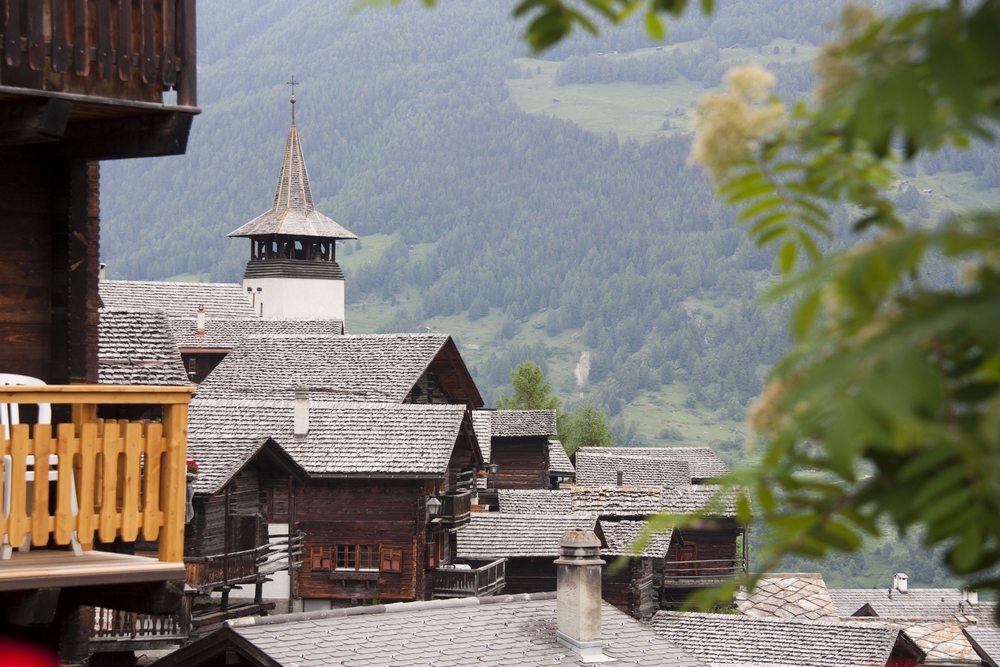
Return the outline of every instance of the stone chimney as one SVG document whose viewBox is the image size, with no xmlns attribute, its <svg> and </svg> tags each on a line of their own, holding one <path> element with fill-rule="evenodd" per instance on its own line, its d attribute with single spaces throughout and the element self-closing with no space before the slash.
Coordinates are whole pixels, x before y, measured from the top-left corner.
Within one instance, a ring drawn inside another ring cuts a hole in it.
<svg viewBox="0 0 1000 667">
<path fill-rule="evenodd" d="M 605 561 L 600 558 L 601 542 L 593 531 L 567 531 L 560 540 L 560 556 L 555 562 L 557 566 L 557 641 L 574 653 L 584 662 L 605 662 L 613 660 L 603 655 L 601 636 L 602 615 L 601 568 Z"/>
<path fill-rule="evenodd" d="M 617 486 L 621 487 L 623 484 L 624 479 L 624 475 L 623 471 L 619 470 L 617 472 Z"/>
<path fill-rule="evenodd" d="M 963 601 L 964 601 L 972 605 L 978 605 L 978 590 L 976 590 L 965 588 L 963 591 Z"/>
<path fill-rule="evenodd" d="M 310 400 L 308 387 L 300 384 L 295 388 L 294 409 L 294 439 L 305 439 L 309 430 L 309 406 Z"/>
<path fill-rule="evenodd" d="M 196 335 L 199 336 L 205 336 L 206 317 L 203 303 L 198 306 L 197 316 Z"/>
<path fill-rule="evenodd" d="M 904 573 L 895 573 L 893 580 L 893 588 L 901 593 L 907 593 L 908 589 L 908 576 Z"/>
</svg>

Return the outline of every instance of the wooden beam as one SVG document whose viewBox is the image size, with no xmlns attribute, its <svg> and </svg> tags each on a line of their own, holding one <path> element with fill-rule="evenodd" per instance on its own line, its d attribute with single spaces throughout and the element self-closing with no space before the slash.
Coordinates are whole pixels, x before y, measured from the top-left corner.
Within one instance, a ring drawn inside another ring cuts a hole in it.
<svg viewBox="0 0 1000 667">
<path fill-rule="evenodd" d="M 7 622 L 17 626 L 24 627 L 51 623 L 55 616 L 57 610 L 60 594 L 60 588 L 45 587 L 34 590 L 12 592 L 2 596 L 3 604 Z"/>
<path fill-rule="evenodd" d="M 64 158 L 86 160 L 104 160 L 179 155 L 185 152 L 193 114 L 173 111 L 114 119 L 95 120 L 70 124 L 63 139 L 58 145 L 59 152 Z"/>
<path fill-rule="evenodd" d="M 5 146 L 55 141 L 62 137 L 66 129 L 72 105 L 69 101 L 49 98 L 24 101 L 0 106 L 0 146 Z"/>
<path fill-rule="evenodd" d="M 15 386 L 5 386 L 0 393 L 0 403 L 105 404 L 121 404 L 159 405 L 188 404 L 195 387 L 191 386 L 173 386 L 165 387 L 126 385 L 84 385 L 50 385 L 43 387 Z"/>
</svg>

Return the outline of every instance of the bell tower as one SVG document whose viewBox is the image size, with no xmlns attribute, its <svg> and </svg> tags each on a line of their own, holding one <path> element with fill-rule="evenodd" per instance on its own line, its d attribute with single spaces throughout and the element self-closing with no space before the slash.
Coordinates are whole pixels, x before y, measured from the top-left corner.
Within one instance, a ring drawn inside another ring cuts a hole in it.
<svg viewBox="0 0 1000 667">
<path fill-rule="evenodd" d="M 336 261 L 335 247 L 337 239 L 358 239 L 355 235 L 315 209 L 295 121 L 294 78 L 288 83 L 293 86 L 292 105 L 292 120 L 281 164 L 278 182 L 271 209 L 232 232 L 228 236 L 249 238 L 251 242 L 251 256 L 246 267 L 243 284 L 256 310 L 262 317 L 280 319 L 338 319 L 343 322 L 345 314 L 344 275 Z"/>
</svg>

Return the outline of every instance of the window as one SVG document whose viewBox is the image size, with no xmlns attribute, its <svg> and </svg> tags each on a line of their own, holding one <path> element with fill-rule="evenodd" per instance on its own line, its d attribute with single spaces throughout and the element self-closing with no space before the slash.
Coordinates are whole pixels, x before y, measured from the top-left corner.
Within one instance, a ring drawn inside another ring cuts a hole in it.
<svg viewBox="0 0 1000 667">
<path fill-rule="evenodd" d="M 337 545 L 336 566 L 338 570 L 378 570 L 380 561 L 380 545 Z"/>
<path fill-rule="evenodd" d="M 332 548 L 328 547 L 316 547 L 310 549 L 311 571 L 330 571 L 332 568 Z"/>
<path fill-rule="evenodd" d="M 387 572 L 401 572 L 402 550 L 397 548 L 383 548 L 381 551 L 382 555 L 381 570 Z"/>
</svg>

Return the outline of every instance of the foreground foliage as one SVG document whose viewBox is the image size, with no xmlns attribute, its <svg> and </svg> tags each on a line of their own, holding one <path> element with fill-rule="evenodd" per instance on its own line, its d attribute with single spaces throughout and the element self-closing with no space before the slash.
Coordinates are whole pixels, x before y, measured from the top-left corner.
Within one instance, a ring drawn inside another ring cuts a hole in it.
<svg viewBox="0 0 1000 667">
<path fill-rule="evenodd" d="M 799 104 L 789 112 L 769 92 L 775 82 L 769 73 L 749 66 L 729 72 L 729 93 L 705 99 L 698 104 L 698 136 L 691 156 L 704 165 L 728 203 L 740 207 L 751 236 L 759 246 L 775 245 L 784 281 L 770 292 L 770 299 L 795 298 L 791 349 L 777 366 L 748 418 L 762 445 L 760 466 L 730 477 L 752 491 L 764 570 L 791 554 L 819 557 L 831 550 L 859 550 L 865 535 L 878 536 L 886 518 L 902 535 L 919 530 L 927 547 L 943 545 L 947 567 L 969 586 L 997 590 L 1000 584 L 993 574 L 1000 555 L 1000 215 L 994 209 L 953 216 L 936 226 L 912 224 L 899 213 L 884 190 L 893 181 L 895 162 L 951 146 L 966 147 L 973 138 L 992 142 L 1000 108 L 1000 4 L 989 0 L 974 7 L 954 3 L 935 9 L 917 7 L 884 19 L 863 8 L 847 7 L 840 24 L 840 40 L 826 46 L 817 66 L 821 78 L 813 105 Z M 836 234 L 827 210 L 846 201 L 858 212 L 844 248 L 821 250 Z M 936 260 L 953 267 L 960 280 L 928 281 L 928 269 Z M 750 521 L 750 501 L 741 503 L 741 519 Z"/>
</svg>

